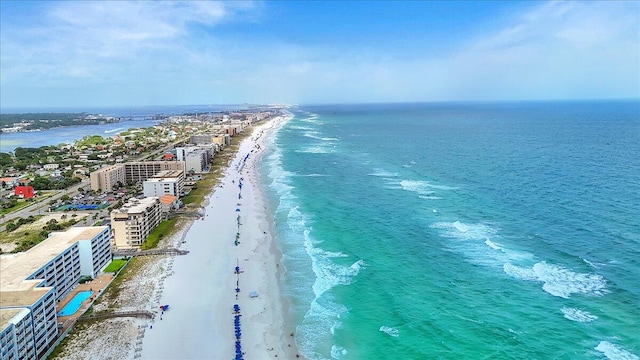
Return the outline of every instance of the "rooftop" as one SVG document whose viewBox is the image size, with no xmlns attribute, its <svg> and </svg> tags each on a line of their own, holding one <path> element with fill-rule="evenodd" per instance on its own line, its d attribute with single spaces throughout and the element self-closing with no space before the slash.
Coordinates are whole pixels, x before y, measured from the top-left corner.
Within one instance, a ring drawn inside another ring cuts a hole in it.
<svg viewBox="0 0 640 360">
<path fill-rule="evenodd" d="M 27 312 L 28 310 L 24 308 L 14 308 L 10 309 L 0 309 L 0 329 L 5 329 L 8 325 L 11 319 L 12 319 L 17 315 L 22 312 Z"/>
<path fill-rule="evenodd" d="M 106 226 L 96 226 L 94 227 L 74 227 L 64 232 L 54 232 L 46 239 L 37 245 L 25 252 L 13 254 L 5 254 L 0 256 L 0 289 L 2 296 L 0 303 L 4 303 L 5 297 L 8 292 L 18 291 L 22 292 L 33 288 L 34 284 L 24 280 L 45 265 L 59 254 L 80 240 L 89 240 L 99 234 L 107 228 Z"/>
<path fill-rule="evenodd" d="M 159 202 L 159 197 L 147 197 L 140 199 L 132 198 L 120 208 L 112 211 L 112 214 L 122 214 L 141 213 L 146 212 L 147 208 L 155 203 Z"/>
<path fill-rule="evenodd" d="M 161 197 L 160 198 L 160 202 L 163 204 L 170 204 L 174 202 L 177 197 L 178 196 L 168 195 L 170 194 L 166 194 Z"/>
<path fill-rule="evenodd" d="M 154 175 L 150 178 L 147 180 L 150 180 L 156 178 L 177 178 L 181 177 L 184 173 L 184 171 L 182 170 L 163 170 Z"/>
</svg>

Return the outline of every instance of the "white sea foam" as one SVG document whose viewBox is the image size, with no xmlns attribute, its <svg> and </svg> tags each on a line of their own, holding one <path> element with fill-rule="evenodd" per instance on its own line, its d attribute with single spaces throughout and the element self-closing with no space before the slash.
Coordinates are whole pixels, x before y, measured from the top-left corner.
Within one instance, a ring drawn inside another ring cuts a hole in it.
<svg viewBox="0 0 640 360">
<path fill-rule="evenodd" d="M 421 199 L 432 200 L 438 200 L 442 199 L 442 197 L 434 196 L 419 195 L 420 200 Z"/>
<path fill-rule="evenodd" d="M 339 141 L 339 139 L 338 138 L 324 137 L 320 136 L 320 133 L 316 131 L 307 131 L 302 134 L 306 137 L 312 138 L 317 140 L 328 141 Z"/>
<path fill-rule="evenodd" d="M 415 192 L 421 195 L 429 195 L 434 193 L 434 191 L 429 189 L 429 183 L 425 181 L 402 180 L 398 183 L 402 189 L 408 191 Z"/>
<path fill-rule="evenodd" d="M 598 269 L 603 266 L 607 266 L 606 265 L 605 263 L 601 263 L 590 261 L 586 259 L 582 258 L 583 261 L 591 267 L 595 269 Z"/>
<path fill-rule="evenodd" d="M 505 273 L 512 277 L 520 280 L 531 281 L 537 281 L 538 278 L 532 268 L 526 268 L 513 265 L 514 264 L 506 263 L 502 266 Z"/>
<path fill-rule="evenodd" d="M 306 153 L 323 154 L 327 154 L 335 152 L 335 150 L 327 148 L 326 146 L 311 146 L 304 148 L 305 149 L 296 150 L 296 152 L 301 153 Z"/>
<path fill-rule="evenodd" d="M 368 174 L 368 176 L 374 176 L 387 178 L 391 178 L 398 177 L 400 174 L 396 172 L 391 172 L 381 169 L 374 169 L 373 173 Z"/>
<path fill-rule="evenodd" d="M 502 247 L 501 247 L 497 244 L 493 242 L 489 239 L 487 239 L 483 242 L 487 245 L 493 249 L 498 250 L 502 250 Z"/>
<path fill-rule="evenodd" d="M 464 254 L 471 262 L 482 265 L 502 268 L 505 263 L 510 262 L 528 260 L 532 258 L 532 254 L 524 251 L 509 249 L 502 244 L 489 239 L 501 239 L 497 229 L 488 224 L 482 223 L 465 223 L 459 220 L 454 222 L 437 222 L 430 225 L 431 228 L 438 229 L 441 236 L 452 240 L 446 244 L 449 250 Z"/>
<path fill-rule="evenodd" d="M 580 310 L 575 308 L 563 307 L 561 310 L 564 315 L 564 317 L 570 320 L 578 322 L 582 322 L 584 323 L 593 321 L 599 318 L 598 317 L 586 311 Z"/>
<path fill-rule="evenodd" d="M 399 337 L 399 330 L 395 328 L 386 326 L 381 326 L 379 329 L 379 331 L 383 332 L 393 337 Z"/>
<path fill-rule="evenodd" d="M 630 352 L 622 347 L 618 345 L 613 344 L 607 341 L 601 341 L 594 349 L 602 353 L 607 359 L 614 360 L 639 360 L 640 358 L 636 355 Z"/>
<path fill-rule="evenodd" d="M 296 176 L 303 177 L 327 177 L 331 175 L 327 174 L 319 174 L 314 173 L 310 174 L 296 174 Z"/>
<path fill-rule="evenodd" d="M 302 126 L 291 125 L 290 127 L 289 125 L 289 129 L 298 130 L 310 131 L 314 129 L 310 128 L 312 127 Z"/>
<path fill-rule="evenodd" d="M 608 292 L 606 288 L 606 281 L 601 275 L 595 274 L 590 274 L 576 273 L 561 266 L 552 264 L 543 261 L 535 264 L 530 268 L 526 267 L 521 267 L 508 263 L 504 264 L 503 269 L 508 275 L 521 280 L 541 282 L 543 290 L 551 295 L 564 298 L 568 298 L 573 294 L 581 294 L 593 296 L 601 296 Z"/>
<path fill-rule="evenodd" d="M 347 354 L 347 350 L 345 348 L 335 345 L 334 344 L 331 348 L 331 355 L 333 359 L 340 359 L 346 355 Z"/>
<path fill-rule="evenodd" d="M 453 223 L 453 227 L 457 230 L 462 233 L 467 233 L 469 230 L 468 226 L 464 224 L 459 221 L 456 221 Z"/>
<path fill-rule="evenodd" d="M 497 231 L 489 225 L 480 223 L 476 224 L 467 224 L 460 221 L 453 222 L 437 222 L 431 225 L 432 228 L 439 229 L 441 230 L 441 235 L 450 238 L 454 238 L 460 240 L 483 240 L 496 235 Z"/>
</svg>

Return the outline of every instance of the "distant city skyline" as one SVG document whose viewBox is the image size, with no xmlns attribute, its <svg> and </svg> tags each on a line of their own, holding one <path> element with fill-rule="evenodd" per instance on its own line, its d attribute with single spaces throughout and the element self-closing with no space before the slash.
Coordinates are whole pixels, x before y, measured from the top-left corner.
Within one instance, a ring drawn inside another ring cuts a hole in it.
<svg viewBox="0 0 640 360">
<path fill-rule="evenodd" d="M 332 2 L 215 2 L 195 1 L 173 2 L 7 1 L 0 1 L 0 108 L 33 108 L 262 103 L 301 104 L 376 102 L 628 99 L 640 99 L 640 2 L 420 2 Z"/>
</svg>

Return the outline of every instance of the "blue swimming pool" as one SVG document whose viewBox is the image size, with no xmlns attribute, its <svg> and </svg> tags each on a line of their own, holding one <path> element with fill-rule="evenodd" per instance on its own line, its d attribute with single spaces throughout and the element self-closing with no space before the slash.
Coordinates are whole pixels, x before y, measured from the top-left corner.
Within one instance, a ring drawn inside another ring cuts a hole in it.
<svg viewBox="0 0 640 360">
<path fill-rule="evenodd" d="M 80 307 L 83 301 L 90 297 L 93 291 L 82 291 L 77 293 L 63 308 L 57 315 L 60 316 L 69 316 L 74 314 Z"/>
</svg>

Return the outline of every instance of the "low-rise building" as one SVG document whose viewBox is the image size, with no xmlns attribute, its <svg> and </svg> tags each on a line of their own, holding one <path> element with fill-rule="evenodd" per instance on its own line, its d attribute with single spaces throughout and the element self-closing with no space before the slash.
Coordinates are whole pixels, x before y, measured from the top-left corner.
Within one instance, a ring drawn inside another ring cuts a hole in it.
<svg viewBox="0 0 640 360">
<path fill-rule="evenodd" d="M 162 211 L 158 197 L 148 197 L 141 199 L 131 199 L 119 209 L 112 211 L 110 217 L 113 231 L 112 244 L 117 249 L 138 249 L 152 230 L 160 223 Z"/>
<path fill-rule="evenodd" d="M 32 186 L 16 186 L 14 190 L 14 195 L 18 197 L 27 199 L 28 198 L 33 198 L 34 196 L 34 191 Z"/>
<path fill-rule="evenodd" d="M 165 195 L 161 197 L 160 198 L 161 208 L 163 213 L 168 213 L 179 209 L 181 204 L 179 198 L 176 196 L 169 195 Z"/>
</svg>

